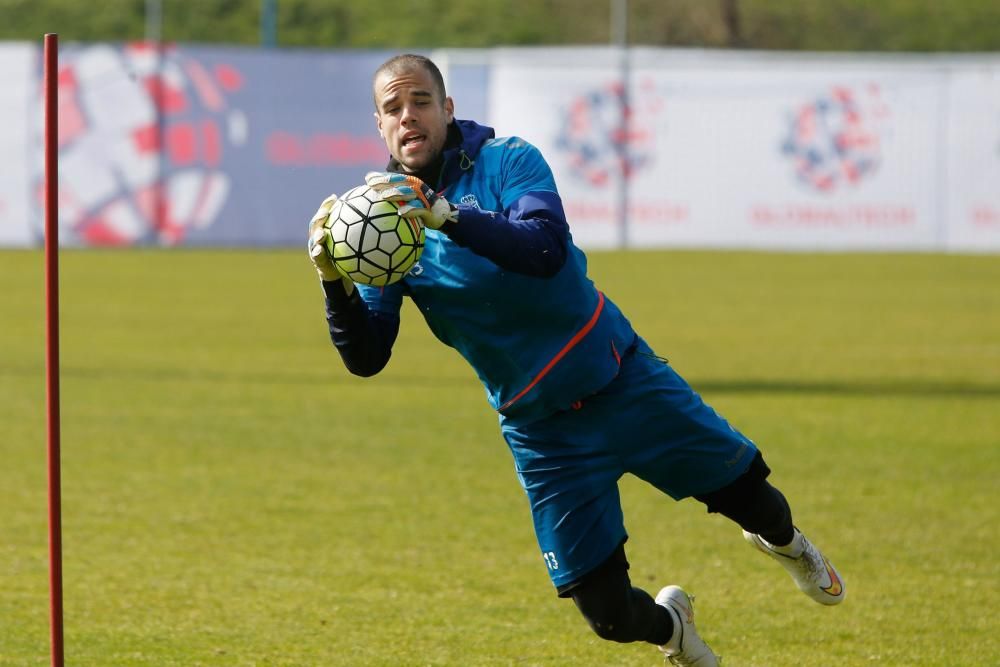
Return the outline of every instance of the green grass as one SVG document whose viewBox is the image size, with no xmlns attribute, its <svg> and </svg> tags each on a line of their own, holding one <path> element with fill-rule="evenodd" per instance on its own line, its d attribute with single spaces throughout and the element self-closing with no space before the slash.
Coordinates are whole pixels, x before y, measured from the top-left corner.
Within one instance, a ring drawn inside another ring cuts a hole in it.
<svg viewBox="0 0 1000 667">
<path fill-rule="evenodd" d="M 660 665 L 651 646 L 605 644 L 592 635 L 571 603 L 554 597 L 534 541 L 526 503 L 480 386 L 456 354 L 434 341 L 410 305 L 390 367 L 375 379 L 349 377 L 327 339 L 320 290 L 302 252 L 183 251 L 62 253 L 62 419 L 66 663 L 74 666 L 166 665 Z M 984 256 L 647 252 L 591 254 L 591 274 L 647 338 L 716 407 L 761 446 L 801 525 L 838 565 L 850 588 L 846 604 L 825 609 L 803 597 L 779 567 L 748 549 L 734 527 L 692 501 L 676 503 L 629 477 L 622 481 L 633 578 L 649 590 L 674 581 L 696 594 L 701 632 L 731 666 L 992 665 L 1000 663 L 998 496 L 1000 454 L 1000 261 Z M 40 252 L 5 251 L 0 260 L 0 666 L 48 665 L 43 268 Z"/>
</svg>

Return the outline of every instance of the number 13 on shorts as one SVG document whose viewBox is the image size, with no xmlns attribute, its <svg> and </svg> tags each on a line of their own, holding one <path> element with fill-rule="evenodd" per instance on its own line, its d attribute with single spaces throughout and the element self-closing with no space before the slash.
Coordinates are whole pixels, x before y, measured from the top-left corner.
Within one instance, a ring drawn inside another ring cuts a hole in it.
<svg viewBox="0 0 1000 667">
<path fill-rule="evenodd" d="M 549 570 L 553 570 L 554 571 L 559 569 L 559 563 L 554 552 L 549 551 L 547 552 L 543 552 L 543 558 Z"/>
</svg>

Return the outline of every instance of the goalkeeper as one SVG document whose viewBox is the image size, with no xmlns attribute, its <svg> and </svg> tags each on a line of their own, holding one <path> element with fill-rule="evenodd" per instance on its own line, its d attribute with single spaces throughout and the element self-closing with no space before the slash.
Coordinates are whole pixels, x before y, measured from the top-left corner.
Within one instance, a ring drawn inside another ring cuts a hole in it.
<svg viewBox="0 0 1000 667">
<path fill-rule="evenodd" d="M 403 297 L 412 298 L 438 340 L 456 349 L 472 366 L 483 383 L 528 498 L 542 559 L 559 596 L 572 599 L 597 635 L 616 642 L 646 641 L 659 647 L 674 665 L 716 666 L 717 658 L 696 632 L 690 598 L 679 586 L 666 586 L 654 597 L 630 583 L 625 532 L 617 480 L 630 472 L 676 500 L 693 497 L 740 525 L 749 544 L 783 564 L 803 592 L 821 604 L 838 604 L 846 593 L 837 572 L 795 526 L 786 498 L 766 480 L 770 471 L 754 443 L 723 420 L 636 332 L 617 306 L 587 278 L 585 254 L 574 245 L 551 171 L 537 148 L 518 138 L 495 138 L 493 129 L 454 117 L 454 106 L 435 63 L 419 55 L 400 55 L 385 62 L 373 76 L 375 120 L 391 156 L 385 173 L 370 173 L 365 180 L 383 199 L 401 202 L 400 214 L 421 219 L 428 232 L 421 261 L 400 282 L 381 288 L 356 286 L 338 272 L 323 249 L 324 224 L 335 197 L 327 198 L 310 225 L 309 253 L 322 280 L 330 335 L 350 373 L 373 376 L 387 364 L 398 330 Z"/>
</svg>

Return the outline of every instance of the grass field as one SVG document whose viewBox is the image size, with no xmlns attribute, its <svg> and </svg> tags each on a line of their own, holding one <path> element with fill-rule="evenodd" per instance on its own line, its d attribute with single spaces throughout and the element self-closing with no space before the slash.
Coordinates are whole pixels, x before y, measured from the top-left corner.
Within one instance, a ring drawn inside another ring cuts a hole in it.
<svg viewBox="0 0 1000 667">
<path fill-rule="evenodd" d="M 303 252 L 172 251 L 68 252 L 62 255 L 62 409 L 65 611 L 68 666 L 331 665 L 658 665 L 652 646 L 605 644 L 591 634 L 571 603 L 554 597 L 534 541 L 527 505 L 481 387 L 457 355 L 434 341 L 409 305 L 393 358 L 384 374 L 364 381 L 347 375 L 328 341 L 319 288 Z M 591 275 L 645 336 L 710 402 L 761 446 L 802 527 L 836 564 L 849 584 L 848 600 L 840 607 L 822 608 L 801 595 L 779 567 L 746 546 L 735 527 L 691 501 L 675 503 L 633 479 L 622 480 L 633 579 L 651 591 L 673 581 L 696 593 L 701 634 L 734 666 L 1000 665 L 1000 260 L 981 256 L 647 252 L 591 254 Z M 45 483 L 43 261 L 40 252 L 4 251 L 0 260 L 0 666 L 48 665 L 48 605 Z"/>
</svg>

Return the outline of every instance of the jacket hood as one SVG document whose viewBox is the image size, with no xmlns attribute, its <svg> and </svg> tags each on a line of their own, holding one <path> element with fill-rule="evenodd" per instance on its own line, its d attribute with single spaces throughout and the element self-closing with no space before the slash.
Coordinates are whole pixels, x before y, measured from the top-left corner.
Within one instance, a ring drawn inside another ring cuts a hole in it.
<svg viewBox="0 0 1000 667">
<path fill-rule="evenodd" d="M 443 155 L 440 176 L 434 187 L 439 191 L 443 191 L 461 177 L 461 173 L 472 168 L 484 144 L 495 137 L 495 132 L 493 128 L 479 124 L 473 121 L 456 119 L 449 127 L 449 135 Z"/>
<path fill-rule="evenodd" d="M 445 154 L 449 151 L 452 133 L 457 130 L 459 134 L 457 144 L 460 150 L 473 159 L 477 157 L 484 143 L 489 140 L 495 138 L 495 130 L 491 127 L 479 124 L 474 121 L 455 119 L 449 127 L 449 140 L 446 144 Z"/>
</svg>

